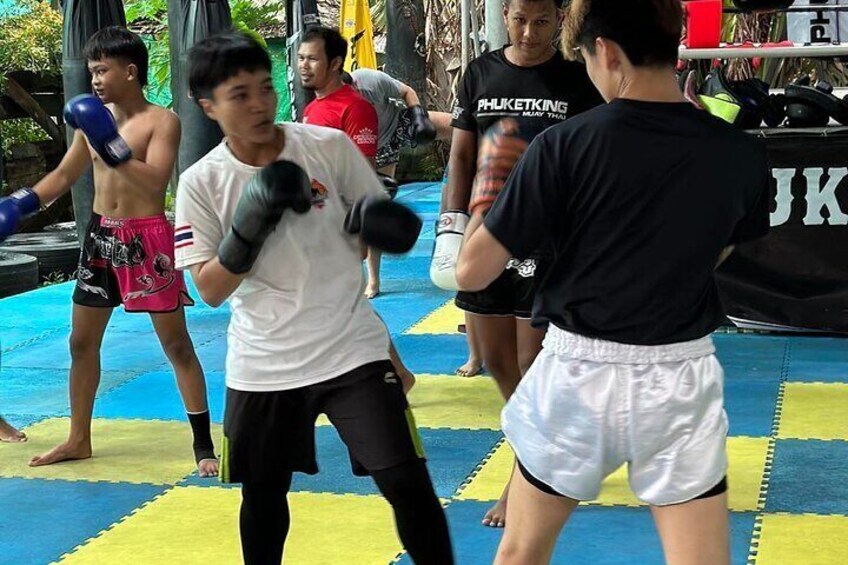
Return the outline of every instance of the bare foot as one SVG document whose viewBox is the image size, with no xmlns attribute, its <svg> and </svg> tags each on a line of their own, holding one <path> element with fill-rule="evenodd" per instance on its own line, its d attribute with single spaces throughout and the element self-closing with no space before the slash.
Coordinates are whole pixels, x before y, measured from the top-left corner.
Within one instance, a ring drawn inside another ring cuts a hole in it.
<svg viewBox="0 0 848 565">
<path fill-rule="evenodd" d="M 203 459 L 197 463 L 199 477 L 204 478 L 214 477 L 218 476 L 219 468 L 219 461 L 215 458 L 209 458 L 207 459 Z"/>
<path fill-rule="evenodd" d="M 18 443 L 27 441 L 27 438 L 25 434 L 9 424 L 0 416 L 0 442 Z"/>
<path fill-rule="evenodd" d="M 508 482 L 500 498 L 493 507 L 489 509 L 482 520 L 482 525 L 497 528 L 503 528 L 505 525 L 507 498 L 509 488 L 509 484 Z"/>
<path fill-rule="evenodd" d="M 378 284 L 373 284 L 369 283 L 366 290 L 364 294 L 366 298 L 370 299 L 374 298 L 380 294 L 380 289 Z"/>
<path fill-rule="evenodd" d="M 402 388 L 404 394 L 408 394 L 413 387 L 415 383 L 415 377 L 410 371 L 407 370 L 397 371 L 401 380 Z"/>
<path fill-rule="evenodd" d="M 45 454 L 31 458 L 29 465 L 33 467 L 43 466 L 70 460 L 86 459 L 92 457 L 92 452 L 90 440 L 86 440 L 81 442 L 74 442 L 70 441 L 60 444 Z"/>
<path fill-rule="evenodd" d="M 481 373 L 483 368 L 480 360 L 469 358 L 465 364 L 464 364 L 456 370 L 456 374 L 463 377 L 471 377 L 477 375 Z"/>
</svg>

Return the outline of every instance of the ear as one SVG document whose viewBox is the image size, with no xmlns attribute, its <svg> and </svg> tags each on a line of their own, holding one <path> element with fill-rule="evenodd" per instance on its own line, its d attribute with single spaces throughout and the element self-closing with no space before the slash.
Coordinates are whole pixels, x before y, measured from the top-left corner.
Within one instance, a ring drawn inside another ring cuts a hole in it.
<svg viewBox="0 0 848 565">
<path fill-rule="evenodd" d="M 216 116 L 215 105 L 213 101 L 205 98 L 201 98 L 196 100 L 202 109 L 206 116 L 213 120 L 217 121 Z"/>
<path fill-rule="evenodd" d="M 331 63 L 331 70 L 336 72 L 341 73 L 344 63 L 344 59 L 341 57 L 335 57 Z"/>
<path fill-rule="evenodd" d="M 599 37 L 595 39 L 595 47 L 597 59 L 606 70 L 613 70 L 620 65 L 620 58 L 617 44 L 603 37 Z"/>
<path fill-rule="evenodd" d="M 136 64 L 131 63 L 126 66 L 127 80 L 129 81 L 138 80 L 138 68 Z"/>
<path fill-rule="evenodd" d="M 509 4 L 508 0 L 503 2 L 502 13 L 503 19 L 506 26 L 508 27 L 508 18 Z"/>
</svg>

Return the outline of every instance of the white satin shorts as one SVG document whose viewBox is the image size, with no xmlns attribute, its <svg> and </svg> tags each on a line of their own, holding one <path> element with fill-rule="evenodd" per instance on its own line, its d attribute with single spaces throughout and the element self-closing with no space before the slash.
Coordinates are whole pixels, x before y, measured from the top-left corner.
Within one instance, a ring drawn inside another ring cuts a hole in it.
<svg viewBox="0 0 848 565">
<path fill-rule="evenodd" d="M 550 324 L 542 350 L 502 412 L 502 428 L 519 461 L 532 476 L 564 496 L 581 501 L 597 499 L 603 479 L 627 463 L 631 490 L 641 500 L 654 506 L 687 502 L 709 491 L 725 477 L 727 470 L 726 441 L 728 426 L 723 400 L 723 369 L 714 354 L 715 350 L 710 336 L 687 342 L 658 346 L 639 346 L 615 343 L 566 332 Z"/>
</svg>

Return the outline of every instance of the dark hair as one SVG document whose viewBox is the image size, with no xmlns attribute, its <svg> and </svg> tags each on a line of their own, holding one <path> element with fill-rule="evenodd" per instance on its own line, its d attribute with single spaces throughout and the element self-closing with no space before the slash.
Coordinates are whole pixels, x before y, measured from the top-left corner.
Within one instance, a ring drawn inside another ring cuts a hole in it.
<svg viewBox="0 0 848 565">
<path fill-rule="evenodd" d="M 136 66 L 138 70 L 138 79 L 141 86 L 146 86 L 148 78 L 148 51 L 140 37 L 122 26 L 111 26 L 98 30 L 86 43 L 84 49 L 84 58 L 88 61 L 99 61 L 106 58 L 120 59 Z"/>
<path fill-rule="evenodd" d="M 302 38 L 301 43 L 307 43 L 319 40 L 323 40 L 324 44 L 324 51 L 330 64 L 335 58 L 340 57 L 343 65 L 347 55 L 348 47 L 347 40 L 335 29 L 319 26 L 308 29 Z"/>
<path fill-rule="evenodd" d="M 236 32 L 225 32 L 202 40 L 192 47 L 189 54 L 189 67 L 188 78 L 190 95 L 197 101 L 203 98 L 210 99 L 215 88 L 243 70 L 252 73 L 262 69 L 271 73 L 272 67 L 270 56 L 263 46 L 254 39 L 244 34 Z"/>
<path fill-rule="evenodd" d="M 567 0 L 525 0 L 531 2 L 552 1 L 556 9 L 562 9 L 563 5 Z M 503 0 L 504 7 L 509 8 L 514 0 Z"/>
<path fill-rule="evenodd" d="M 613 41 L 619 44 L 633 66 L 656 66 L 675 65 L 678 59 L 678 50 L 683 24 L 683 9 L 680 0 L 572 0 L 567 9 L 562 43 L 564 55 L 574 59 L 576 50 L 583 49 L 594 55 L 595 38 L 602 37 Z"/>
<path fill-rule="evenodd" d="M 346 71 L 343 71 L 341 75 L 342 81 L 344 84 L 351 85 L 355 85 L 355 83 L 354 79 L 352 75 Z"/>
</svg>

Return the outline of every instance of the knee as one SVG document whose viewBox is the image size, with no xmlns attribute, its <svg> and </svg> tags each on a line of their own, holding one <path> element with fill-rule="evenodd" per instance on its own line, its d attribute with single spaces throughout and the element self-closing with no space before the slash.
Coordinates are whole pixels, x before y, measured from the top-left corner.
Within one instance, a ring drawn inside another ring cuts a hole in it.
<svg viewBox="0 0 848 565">
<path fill-rule="evenodd" d="M 546 563 L 545 557 L 531 547 L 523 544 L 517 543 L 505 536 L 502 540 L 498 548 L 495 563 L 498 565 L 529 565 L 542 564 Z"/>
<path fill-rule="evenodd" d="M 483 363 L 488 371 L 497 379 L 502 379 L 510 377 L 515 370 L 515 361 L 509 359 L 500 352 L 490 351 L 483 350 Z"/>
<path fill-rule="evenodd" d="M 166 338 L 161 340 L 161 344 L 164 351 L 169 360 L 175 364 L 184 365 L 193 362 L 195 358 L 195 353 L 192 341 L 187 334 L 183 334 Z"/>
<path fill-rule="evenodd" d="M 72 331 L 69 340 L 69 349 L 72 359 L 79 359 L 84 357 L 93 355 L 98 353 L 100 345 L 100 341 L 92 336 L 80 331 Z"/>
</svg>

